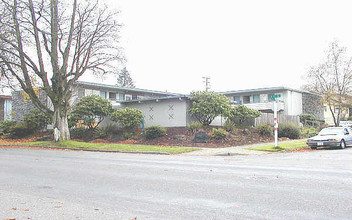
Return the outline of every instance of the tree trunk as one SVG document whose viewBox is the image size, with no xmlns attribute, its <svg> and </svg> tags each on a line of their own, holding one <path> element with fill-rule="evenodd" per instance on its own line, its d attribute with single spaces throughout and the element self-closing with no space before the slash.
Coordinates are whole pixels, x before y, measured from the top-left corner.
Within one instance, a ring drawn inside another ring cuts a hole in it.
<svg viewBox="0 0 352 220">
<path fill-rule="evenodd" d="M 67 114 L 66 114 L 59 109 L 61 108 L 59 108 L 54 111 L 53 122 L 53 126 L 54 138 L 55 142 L 61 141 L 70 140 L 70 134 L 68 124 Z"/>
</svg>

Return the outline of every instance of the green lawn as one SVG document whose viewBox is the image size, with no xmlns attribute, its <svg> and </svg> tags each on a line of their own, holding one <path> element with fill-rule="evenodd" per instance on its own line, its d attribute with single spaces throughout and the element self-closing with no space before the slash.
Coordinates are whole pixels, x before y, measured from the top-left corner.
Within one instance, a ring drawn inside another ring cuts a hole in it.
<svg viewBox="0 0 352 220">
<path fill-rule="evenodd" d="M 165 153 L 176 154 L 193 151 L 199 150 L 195 148 L 179 147 L 160 146 L 150 145 L 144 145 L 122 144 L 116 144 L 94 143 L 90 143 L 74 141 L 66 141 L 55 143 L 48 141 L 39 141 L 37 142 L 30 142 L 23 144 L 25 145 L 46 146 L 62 148 L 77 149 L 82 149 L 103 150 L 114 151 L 137 152 L 152 152 Z"/>
<path fill-rule="evenodd" d="M 291 150 L 303 148 L 307 148 L 306 140 L 304 140 L 302 141 L 291 142 L 285 143 L 278 143 L 278 147 L 276 147 L 273 145 L 268 145 L 255 147 L 247 148 L 249 150 L 265 151 L 272 152 L 276 152 L 284 150 Z"/>
</svg>

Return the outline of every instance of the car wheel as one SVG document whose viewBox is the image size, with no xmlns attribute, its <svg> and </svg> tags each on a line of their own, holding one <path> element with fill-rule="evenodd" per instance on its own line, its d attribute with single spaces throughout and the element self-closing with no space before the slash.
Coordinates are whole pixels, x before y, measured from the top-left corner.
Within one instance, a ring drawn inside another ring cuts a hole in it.
<svg viewBox="0 0 352 220">
<path fill-rule="evenodd" d="M 312 148 L 313 150 L 317 149 L 317 147 L 313 146 L 311 146 L 311 150 Z"/>
<path fill-rule="evenodd" d="M 345 141 L 343 140 L 341 140 L 340 147 L 342 149 L 344 149 L 346 146 Z"/>
</svg>

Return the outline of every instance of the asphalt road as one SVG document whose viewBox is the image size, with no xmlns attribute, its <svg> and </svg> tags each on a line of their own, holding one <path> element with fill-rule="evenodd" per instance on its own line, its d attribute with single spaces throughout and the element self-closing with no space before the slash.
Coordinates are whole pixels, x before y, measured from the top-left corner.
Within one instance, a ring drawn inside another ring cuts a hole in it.
<svg viewBox="0 0 352 220">
<path fill-rule="evenodd" d="M 218 156 L 208 157 L 179 155 L 175 156 L 110 153 L 77 152 L 50 150 L 7 149 L 0 147 L 0 219 L 12 218 L 21 219 L 127 219 L 193 219 L 352 219 L 352 148 L 341 150 L 319 150 L 315 152 L 222 157 Z"/>
</svg>

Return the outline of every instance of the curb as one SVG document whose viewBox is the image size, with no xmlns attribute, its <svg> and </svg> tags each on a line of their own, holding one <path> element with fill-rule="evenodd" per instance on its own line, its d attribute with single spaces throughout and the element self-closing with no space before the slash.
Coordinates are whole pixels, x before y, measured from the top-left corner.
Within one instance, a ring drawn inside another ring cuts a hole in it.
<svg viewBox="0 0 352 220">
<path fill-rule="evenodd" d="M 89 149 L 72 148 L 60 147 L 45 146 L 33 145 L 18 145 L 0 144 L 0 146 L 9 147 L 15 146 L 16 147 L 36 148 L 53 149 L 53 150 L 57 149 L 58 150 L 63 150 L 82 151 L 93 152 L 112 153 L 121 153 L 140 154 L 145 154 L 164 155 L 170 155 L 172 154 L 163 152 L 143 151 L 125 151 L 107 150 Z"/>
</svg>

